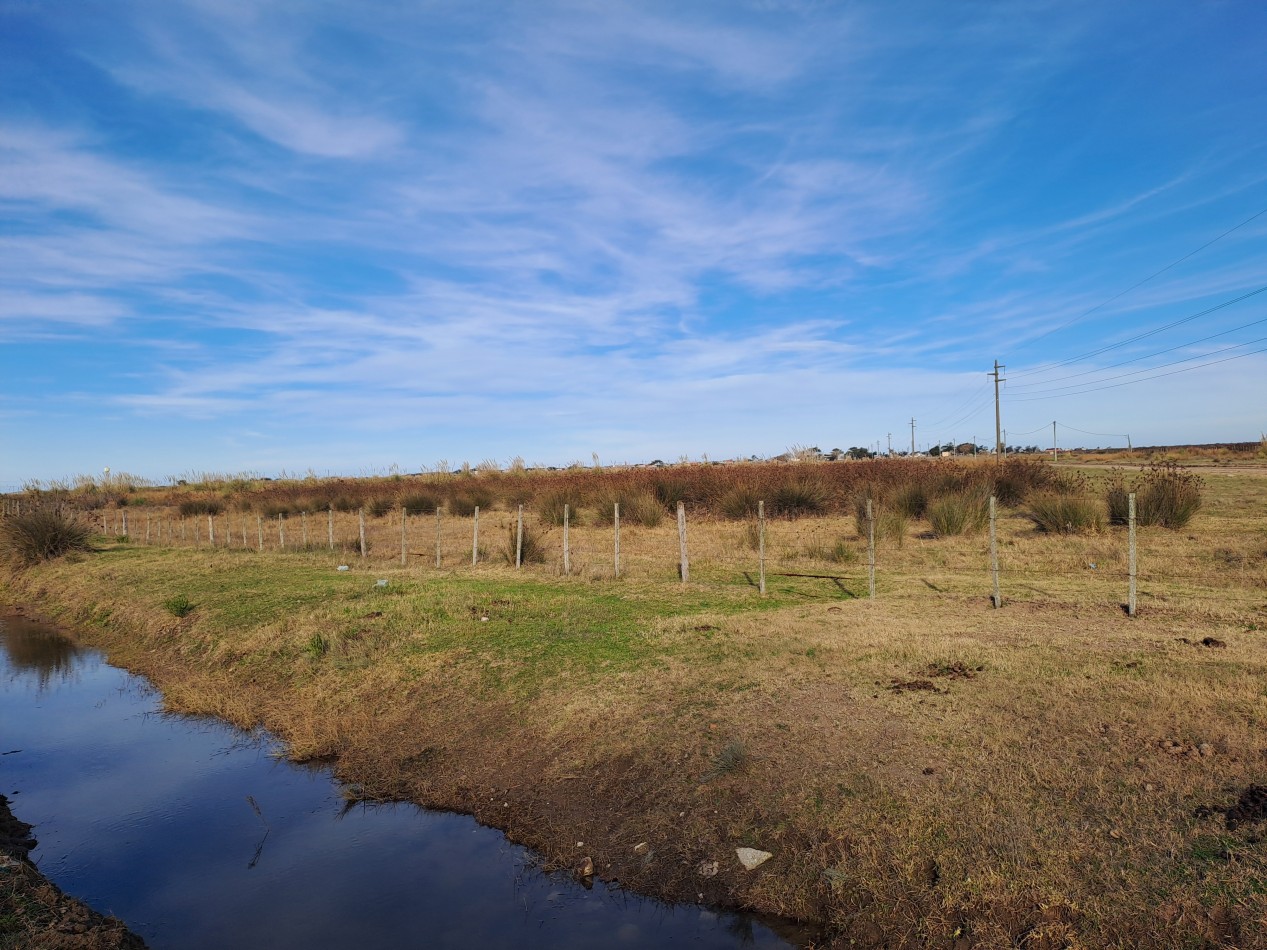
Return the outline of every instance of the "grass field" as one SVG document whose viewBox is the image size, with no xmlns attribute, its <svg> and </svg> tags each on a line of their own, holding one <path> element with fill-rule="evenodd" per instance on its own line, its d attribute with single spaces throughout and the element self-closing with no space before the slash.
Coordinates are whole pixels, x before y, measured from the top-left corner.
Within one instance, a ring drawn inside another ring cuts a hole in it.
<svg viewBox="0 0 1267 950">
<path fill-rule="evenodd" d="M 1265 946 L 1267 866 L 1261 818 L 1247 789 L 1267 783 L 1267 476 L 1210 473 L 1201 510 L 1184 530 L 1140 529 L 1140 614 L 1127 618 L 1124 528 L 1069 535 L 1037 532 L 1021 506 L 999 519 L 1004 608 L 991 607 L 987 536 L 932 537 L 920 518 L 878 543 L 877 599 L 866 599 L 866 548 L 851 514 L 769 522 L 768 596 L 759 596 L 747 523 L 703 518 L 689 526 L 690 584 L 678 584 L 675 523 L 622 531 L 623 577 L 612 578 L 610 526 L 573 528 L 573 576 L 560 576 L 559 528 L 547 529 L 548 559 L 520 570 L 491 561 L 471 568 L 469 522 L 445 518 L 447 562 L 435 569 L 433 523 L 423 516 L 407 567 L 399 567 L 399 522 L 386 518 L 367 562 L 343 552 L 184 548 L 101 541 L 97 552 L 12 573 L 8 596 L 78 628 L 117 662 L 155 678 L 171 708 L 274 728 L 301 758 L 328 758 L 363 797 L 404 797 L 470 812 L 538 848 L 561 867 L 591 855 L 600 874 L 653 894 L 728 902 L 810 921 L 843 946 Z M 757 871 L 744 871 L 733 850 L 747 845 L 774 853 Z M 490 514 L 489 545 L 502 544 L 511 511 Z"/>
</svg>

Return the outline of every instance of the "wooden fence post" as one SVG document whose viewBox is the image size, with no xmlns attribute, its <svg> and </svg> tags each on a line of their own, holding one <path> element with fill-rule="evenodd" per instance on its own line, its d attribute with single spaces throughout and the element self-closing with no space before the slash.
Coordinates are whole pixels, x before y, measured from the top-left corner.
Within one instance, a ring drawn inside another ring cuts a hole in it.
<svg viewBox="0 0 1267 950">
<path fill-rule="evenodd" d="M 262 526 L 263 517 L 257 514 L 257 544 L 259 553 L 263 553 L 264 549 L 264 540 Z"/>
<path fill-rule="evenodd" d="M 301 518 L 302 546 L 304 550 L 307 550 L 309 545 L 309 541 L 307 517 L 307 511 L 301 511 Z"/>
<path fill-rule="evenodd" d="M 563 571 L 565 576 L 570 575 L 570 539 L 569 535 L 570 527 L 570 505 L 565 503 L 563 517 Z"/>
<path fill-rule="evenodd" d="M 128 521 L 127 512 L 125 509 L 122 513 L 122 534 L 127 537 L 128 534 Z"/>
<path fill-rule="evenodd" d="M 284 513 L 278 513 L 279 535 L 279 548 L 284 551 L 286 547 L 284 524 Z"/>
<path fill-rule="evenodd" d="M 146 518 L 145 541 L 146 545 L 150 544 L 151 536 L 151 517 L 147 512 Z"/>
<path fill-rule="evenodd" d="M 868 573 L 869 599 L 875 600 L 875 523 L 873 503 L 869 497 L 866 503 L 866 513 L 868 528 Z"/>
<path fill-rule="evenodd" d="M 759 592 L 763 597 L 766 593 L 765 546 L 765 520 L 764 501 L 758 501 L 758 545 L 759 561 Z"/>
<path fill-rule="evenodd" d="M 211 547 L 215 547 L 214 521 L 214 517 L 212 514 L 208 514 L 208 533 L 209 543 Z"/>
<path fill-rule="evenodd" d="M 992 581 L 992 602 L 995 609 L 1001 608 L 1001 597 L 996 527 L 996 497 L 991 495 L 989 501 L 989 541 Z"/>
<path fill-rule="evenodd" d="M 620 575 L 620 508 L 619 503 L 614 503 L 614 576 L 618 578 Z"/>
<path fill-rule="evenodd" d="M 363 507 L 359 509 L 359 536 L 360 558 L 365 559 L 367 555 L 365 517 L 365 512 Z"/>
<path fill-rule="evenodd" d="M 1137 550 L 1136 527 L 1136 496 L 1134 492 L 1128 494 L 1129 569 L 1128 616 L 1134 617 L 1136 613 L 1137 601 Z"/>
<path fill-rule="evenodd" d="M 328 549 L 333 551 L 334 547 L 334 512 L 332 503 L 328 508 Z"/>
<path fill-rule="evenodd" d="M 472 547 L 472 566 L 476 566 L 478 562 L 479 513 L 479 506 L 474 506 Z"/>
<path fill-rule="evenodd" d="M 402 567 L 407 566 L 407 544 L 406 527 L 407 509 L 403 504 L 401 507 L 400 532 L 400 549 L 401 563 Z"/>
<path fill-rule="evenodd" d="M 435 565 L 438 570 L 442 565 L 442 547 L 441 524 L 441 508 L 438 502 L 435 511 Z"/>
<path fill-rule="evenodd" d="M 523 528 L 523 505 L 519 504 L 518 509 L 516 536 L 516 554 L 515 563 L 517 569 L 521 568 L 522 564 Z"/>
<path fill-rule="evenodd" d="M 680 555 L 680 580 L 685 585 L 689 580 L 689 567 L 686 532 L 686 519 L 684 503 L 679 501 L 677 507 L 677 513 Z"/>
</svg>

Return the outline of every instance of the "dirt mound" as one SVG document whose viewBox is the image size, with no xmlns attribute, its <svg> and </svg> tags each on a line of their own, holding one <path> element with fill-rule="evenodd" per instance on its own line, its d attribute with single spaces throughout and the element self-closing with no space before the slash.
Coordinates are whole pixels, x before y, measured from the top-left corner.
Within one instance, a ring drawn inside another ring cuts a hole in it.
<svg viewBox="0 0 1267 950">
<path fill-rule="evenodd" d="M 1225 810 L 1225 821 L 1228 828 L 1232 829 L 1243 823 L 1250 822 L 1261 822 L 1267 820 L 1267 786 L 1261 785 L 1250 785 L 1243 790 L 1236 804 Z"/>
</svg>

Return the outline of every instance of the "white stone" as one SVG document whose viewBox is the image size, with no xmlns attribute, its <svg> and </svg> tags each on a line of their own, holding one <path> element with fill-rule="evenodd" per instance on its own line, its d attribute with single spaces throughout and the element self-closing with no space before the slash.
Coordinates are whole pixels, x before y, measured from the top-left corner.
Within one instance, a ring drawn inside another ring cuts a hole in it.
<svg viewBox="0 0 1267 950">
<path fill-rule="evenodd" d="M 751 848 L 741 847 L 736 850 L 737 857 L 746 870 L 752 871 L 773 857 L 771 853 Z"/>
</svg>

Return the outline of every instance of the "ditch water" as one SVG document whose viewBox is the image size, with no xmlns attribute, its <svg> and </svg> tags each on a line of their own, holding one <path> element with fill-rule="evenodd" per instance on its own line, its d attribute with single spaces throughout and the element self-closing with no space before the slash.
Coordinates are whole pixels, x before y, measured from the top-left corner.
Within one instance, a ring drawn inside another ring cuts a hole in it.
<svg viewBox="0 0 1267 950">
<path fill-rule="evenodd" d="M 32 824 L 39 844 L 31 856 L 45 876 L 95 909 L 119 917 L 155 950 L 209 948 L 482 947 L 761 948 L 794 946 L 758 918 L 638 897 L 595 881 L 589 891 L 567 874 L 541 872 L 531 852 L 465 816 L 402 805 L 347 805 L 329 771 L 286 762 L 279 742 L 265 734 L 246 734 L 217 721 L 164 714 L 159 694 L 143 679 L 108 665 L 100 652 L 82 648 L 52 628 L 20 617 L 0 616 L 0 787 L 17 817 Z"/>
</svg>

